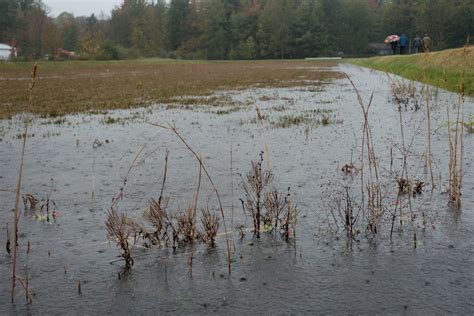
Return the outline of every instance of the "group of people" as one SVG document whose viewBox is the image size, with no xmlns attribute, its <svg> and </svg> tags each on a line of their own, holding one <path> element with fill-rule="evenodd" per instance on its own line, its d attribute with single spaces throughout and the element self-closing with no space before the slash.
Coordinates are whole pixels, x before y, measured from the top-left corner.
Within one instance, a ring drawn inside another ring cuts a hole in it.
<svg viewBox="0 0 474 316">
<path fill-rule="evenodd" d="M 413 52 L 418 53 L 422 51 L 425 52 L 429 52 L 431 49 L 431 38 L 426 32 L 422 39 L 417 33 L 413 41 Z M 394 55 L 397 54 L 398 48 L 401 55 L 406 54 L 409 46 L 409 40 L 406 34 L 402 34 L 398 40 L 391 41 L 390 44 Z"/>
</svg>

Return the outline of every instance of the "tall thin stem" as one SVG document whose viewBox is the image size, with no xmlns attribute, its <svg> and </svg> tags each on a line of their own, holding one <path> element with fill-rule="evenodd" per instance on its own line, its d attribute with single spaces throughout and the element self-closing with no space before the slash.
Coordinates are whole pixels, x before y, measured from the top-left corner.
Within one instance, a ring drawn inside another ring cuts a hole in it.
<svg viewBox="0 0 474 316">
<path fill-rule="evenodd" d="M 427 164 L 430 174 L 432 187 L 432 191 L 434 190 L 436 185 L 434 179 L 433 171 L 432 166 L 432 152 L 431 145 L 432 147 L 431 134 L 431 117 L 430 112 L 429 97 L 430 99 L 429 90 L 429 86 L 426 82 L 425 85 L 424 89 L 425 93 L 425 102 L 426 106 L 427 122 L 427 127 L 428 145 L 427 160 Z"/>
<path fill-rule="evenodd" d="M 230 243 L 228 235 L 227 224 L 226 225 L 224 210 L 220 196 L 220 195 L 207 169 L 201 159 L 197 154 L 176 129 L 176 128 L 169 124 L 165 126 L 157 124 L 149 123 L 150 125 L 172 131 L 181 141 L 183 143 L 199 162 L 215 193 L 217 198 L 222 219 L 226 238 L 227 255 L 228 263 L 228 270 L 229 276 L 231 273 L 231 254 Z"/>
<path fill-rule="evenodd" d="M 25 154 L 26 146 L 28 137 L 28 133 L 29 119 L 26 113 L 24 115 L 24 134 L 20 165 L 17 184 L 16 190 L 16 194 L 14 214 L 14 232 L 13 255 L 12 280 L 11 291 L 11 302 L 15 304 L 16 271 L 17 256 L 18 240 L 18 231 L 19 211 L 19 207 L 21 187 Z M 36 83 L 37 65 L 36 62 L 32 70 L 30 83 L 29 88 L 29 103 L 31 107 L 33 100 L 33 91 Z"/>
</svg>

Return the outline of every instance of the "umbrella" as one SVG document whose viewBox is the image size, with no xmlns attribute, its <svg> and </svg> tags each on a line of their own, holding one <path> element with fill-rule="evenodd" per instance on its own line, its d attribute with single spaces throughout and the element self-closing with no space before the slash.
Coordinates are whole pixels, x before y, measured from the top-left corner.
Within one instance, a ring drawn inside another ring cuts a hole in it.
<svg viewBox="0 0 474 316">
<path fill-rule="evenodd" d="M 391 35 L 387 36 L 384 42 L 387 44 L 393 42 L 401 40 L 399 36 L 394 34 L 395 35 Z"/>
<path fill-rule="evenodd" d="M 400 40 L 400 37 L 397 35 L 391 35 L 387 36 L 384 42 L 387 44 L 392 43 L 390 42 L 395 42 Z"/>
</svg>

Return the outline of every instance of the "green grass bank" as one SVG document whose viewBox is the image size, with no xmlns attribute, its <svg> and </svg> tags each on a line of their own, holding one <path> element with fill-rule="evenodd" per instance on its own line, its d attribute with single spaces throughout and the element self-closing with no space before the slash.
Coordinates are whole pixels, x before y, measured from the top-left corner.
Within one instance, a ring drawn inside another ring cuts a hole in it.
<svg viewBox="0 0 474 316">
<path fill-rule="evenodd" d="M 410 55 L 401 55 L 354 59 L 348 59 L 347 62 L 357 65 L 387 72 L 399 75 L 411 80 L 423 82 L 455 92 L 460 92 L 461 88 L 462 76 L 464 76 L 464 91 L 466 95 L 474 96 L 474 47 L 466 47 L 468 48 L 453 49 L 425 54 L 425 53 Z"/>
</svg>

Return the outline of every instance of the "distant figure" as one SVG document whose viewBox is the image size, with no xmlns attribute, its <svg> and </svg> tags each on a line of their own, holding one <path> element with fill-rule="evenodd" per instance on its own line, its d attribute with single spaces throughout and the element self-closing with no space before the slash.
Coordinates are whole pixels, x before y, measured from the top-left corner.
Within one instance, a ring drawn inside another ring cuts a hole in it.
<svg viewBox="0 0 474 316">
<path fill-rule="evenodd" d="M 401 36 L 399 42 L 400 40 L 399 46 L 400 44 L 400 53 L 401 55 L 406 53 L 406 49 L 409 43 L 408 37 L 403 33 Z"/>
<path fill-rule="evenodd" d="M 431 48 L 431 43 L 432 45 L 431 39 L 427 33 L 426 32 L 422 40 L 423 44 L 423 48 L 425 52 L 430 52 Z"/>
<path fill-rule="evenodd" d="M 398 41 L 392 41 L 391 43 L 390 41 L 391 48 L 393 52 L 393 55 L 395 55 L 397 51 L 398 45 Z"/>
<path fill-rule="evenodd" d="M 413 40 L 414 51 L 415 53 L 419 53 L 421 48 L 422 42 L 422 40 L 418 34 L 416 34 L 415 38 Z"/>
</svg>

